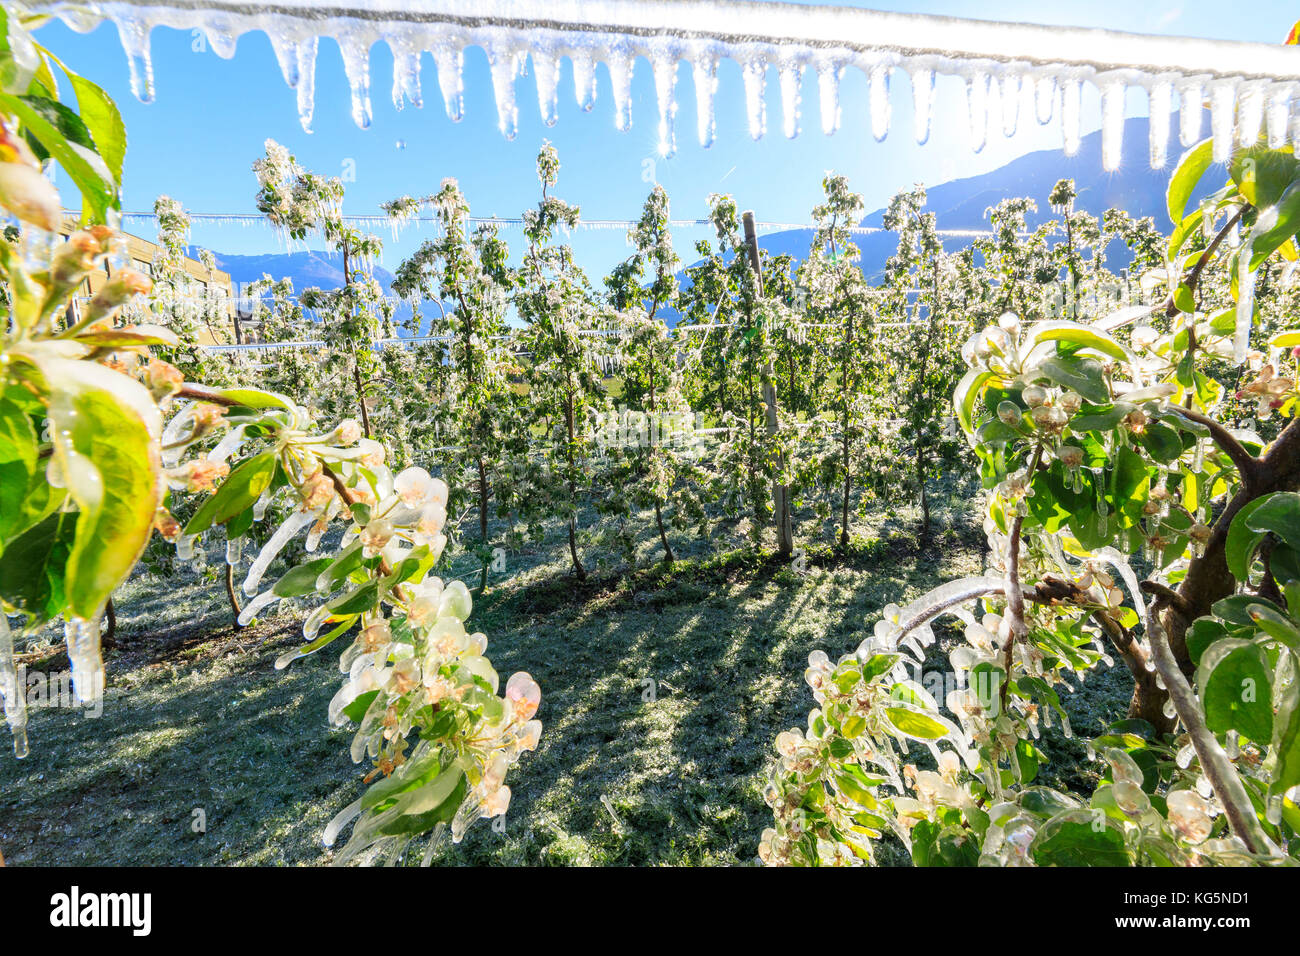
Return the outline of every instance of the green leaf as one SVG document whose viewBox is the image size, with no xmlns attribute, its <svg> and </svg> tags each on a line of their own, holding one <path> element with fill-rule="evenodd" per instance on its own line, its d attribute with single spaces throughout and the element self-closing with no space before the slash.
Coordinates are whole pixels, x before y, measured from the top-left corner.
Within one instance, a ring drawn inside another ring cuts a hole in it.
<svg viewBox="0 0 1300 956">
<path fill-rule="evenodd" d="M 68 478 L 68 492 L 80 510 L 75 541 L 69 556 L 66 573 L 68 613 L 88 620 L 98 614 L 114 589 L 126 579 L 149 540 L 163 489 L 158 440 L 162 423 L 152 396 L 135 380 L 95 363 L 65 359 L 42 359 L 38 364 L 50 393 L 50 416 L 53 430 L 67 439 L 54 444 L 54 458 Z"/>
<path fill-rule="evenodd" d="M 1253 509 L 1245 519 L 1247 525 L 1252 531 L 1273 533 L 1291 548 L 1300 550 L 1300 493 L 1290 492 L 1277 492 L 1260 499 L 1259 507 Z M 1239 512 L 1237 518 L 1241 518 L 1243 513 Z"/>
<path fill-rule="evenodd" d="M 1245 200 L 1258 209 L 1265 209 L 1276 204 L 1287 188 L 1295 182 L 1300 174 L 1300 163 L 1290 150 L 1279 150 L 1260 145 L 1252 145 L 1234 152 L 1229 165 L 1229 176 L 1236 183 Z"/>
<path fill-rule="evenodd" d="M 954 393 L 954 414 L 963 429 L 969 437 L 973 430 L 973 409 L 985 384 L 995 377 L 992 371 L 977 369 L 971 369 L 963 376 Z"/>
<path fill-rule="evenodd" d="M 1166 197 L 1167 209 L 1171 223 L 1177 224 L 1183 221 L 1187 204 L 1197 185 L 1213 161 L 1213 139 L 1208 139 L 1187 150 L 1180 159 L 1170 179 Z"/>
<path fill-rule="evenodd" d="M 0 598 L 32 616 L 37 624 L 46 621 L 60 614 L 66 600 L 65 569 L 75 535 L 78 514 L 61 512 L 50 515 L 12 540 L 0 556 Z"/>
<path fill-rule="evenodd" d="M 1197 671 L 1197 679 L 1208 728 L 1216 733 L 1224 733 L 1234 729 L 1255 742 L 1271 741 L 1273 728 L 1271 671 L 1262 649 L 1252 641 L 1235 638 L 1226 638 L 1211 645 L 1202 655 Z"/>
<path fill-rule="evenodd" d="M 377 604 L 380 580 L 376 578 L 371 578 L 352 590 L 336 597 L 326 605 L 330 611 L 331 615 L 336 617 L 345 615 L 358 614 L 374 607 Z"/>
<path fill-rule="evenodd" d="M 1137 436 L 1138 441 L 1148 452 L 1155 461 L 1166 464 L 1174 461 L 1183 453 L 1183 444 L 1177 432 L 1173 429 L 1157 422 L 1151 422 L 1141 435 Z"/>
<path fill-rule="evenodd" d="M 1110 401 L 1110 395 L 1104 376 L 1101 363 L 1095 359 L 1084 356 L 1067 357 L 1058 355 L 1049 357 L 1038 366 L 1037 371 L 1062 387 L 1072 389 L 1088 401 L 1097 404 L 1104 404 Z"/>
<path fill-rule="evenodd" d="M 1225 544 L 1225 558 L 1229 571 L 1239 583 L 1246 583 L 1254 554 L 1267 535 L 1267 530 L 1256 530 L 1250 527 L 1247 520 L 1251 514 L 1266 502 L 1268 498 L 1259 498 L 1241 507 L 1230 525 Z"/>
<path fill-rule="evenodd" d="M 17 116 L 24 128 L 33 135 L 53 158 L 57 160 L 81 191 L 83 202 L 82 223 L 103 223 L 109 208 L 118 208 L 117 188 L 111 172 L 94 149 L 94 143 L 85 125 L 75 112 L 57 101 L 42 96 L 17 96 L 0 92 L 0 108 Z"/>
<path fill-rule="evenodd" d="M 1283 696 L 1274 723 L 1275 735 L 1272 742 L 1272 750 L 1278 760 L 1269 793 L 1273 795 L 1281 794 L 1300 783 L 1300 682 L 1293 681 Z"/>
<path fill-rule="evenodd" d="M 188 535 L 198 534 L 215 524 L 223 524 L 245 510 L 252 507 L 270 484 L 274 477 L 277 461 L 275 453 L 268 451 L 246 460 L 232 471 L 213 495 L 206 500 L 186 525 L 184 533 Z"/>
<path fill-rule="evenodd" d="M 6 540 L 16 532 L 23 530 L 26 503 L 32 484 L 38 473 L 38 437 L 26 411 L 14 402 L 0 395 L 0 550 Z"/>
<path fill-rule="evenodd" d="M 1064 343 L 1083 349 L 1092 350 L 1124 362 L 1132 361 L 1134 357 L 1128 350 L 1109 335 L 1095 328 L 1074 322 L 1057 320 L 1037 323 L 1030 330 L 1030 338 L 1034 345 L 1049 342 Z"/>
<path fill-rule="evenodd" d="M 1260 212 L 1243 246 L 1251 249 L 1250 269 L 1257 269 L 1267 258 L 1300 230 L 1300 183 L 1295 183 L 1288 187 L 1274 206 Z"/>
<path fill-rule="evenodd" d="M 342 712 L 349 720 L 355 723 L 360 723 L 379 691 L 375 689 L 361 694 L 345 707 Z"/>
<path fill-rule="evenodd" d="M 113 177 L 113 182 L 120 186 L 126 149 L 126 129 L 116 104 L 98 85 L 70 71 L 60 63 L 69 79 L 77 99 L 79 114 L 99 153 Z"/>
<path fill-rule="evenodd" d="M 948 728 L 938 720 L 915 709 L 900 705 L 888 707 L 886 713 L 888 720 L 902 734 L 919 740 L 937 740 L 948 734 Z"/>
<path fill-rule="evenodd" d="M 316 583 L 320 574 L 333 563 L 334 557 L 323 557 L 293 568 L 278 579 L 272 589 L 273 593 L 282 598 L 297 597 L 317 592 Z"/>
<path fill-rule="evenodd" d="M 1122 836 L 1099 811 L 1071 809 L 1054 816 L 1040 827 L 1030 846 L 1030 853 L 1038 866 L 1066 866 L 1111 867 L 1132 865 L 1132 861 Z"/>
</svg>

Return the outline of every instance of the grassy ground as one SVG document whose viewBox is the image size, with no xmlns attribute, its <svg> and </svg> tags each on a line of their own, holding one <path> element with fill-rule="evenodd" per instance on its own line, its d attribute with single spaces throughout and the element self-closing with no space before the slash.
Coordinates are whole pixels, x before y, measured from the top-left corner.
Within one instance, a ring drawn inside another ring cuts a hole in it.
<svg viewBox="0 0 1300 956">
<path fill-rule="evenodd" d="M 670 572 L 653 566 L 655 542 L 647 520 L 638 569 L 595 574 L 581 586 L 567 575 L 559 528 L 539 547 L 510 556 L 510 571 L 477 603 L 471 621 L 490 636 L 489 655 L 501 674 L 529 670 L 543 687 L 541 746 L 511 772 L 514 800 L 501 833 L 480 822 L 459 846 L 445 845 L 435 860 L 444 864 L 724 864 L 753 862 L 760 833 L 771 817 L 760 796 L 773 738 L 781 729 L 804 724 L 813 700 L 801 677 L 809 651 L 823 647 L 833 658 L 858 646 L 884 604 L 912 598 L 946 578 L 979 572 L 984 543 L 965 496 L 956 493 L 939 506 L 935 544 L 922 551 L 915 546 L 915 514 L 872 513 L 858 522 L 855 548 L 845 556 L 810 549 L 802 572 L 745 549 L 745 524 L 725 527 L 709 541 L 677 540 L 681 558 Z M 222 587 L 187 570 L 162 580 L 142 574 L 119 594 L 120 649 L 108 656 L 109 684 L 102 716 L 95 719 L 69 709 L 36 709 L 32 714 L 30 758 L 0 757 L 0 847 L 11 864 L 321 864 L 331 857 L 318 838 L 330 817 L 359 794 L 361 772 L 346 757 L 351 732 L 328 729 L 325 709 L 338 684 L 337 654 L 328 652 L 276 673 L 272 659 L 296 641 L 301 615 L 291 610 L 246 630 L 232 629 Z M 1090 736 L 1123 711 L 1131 685 L 1123 673 L 1100 674 L 1067 699 L 1076 732 Z M 1082 762 L 1083 745 L 1051 735 L 1042 746 L 1062 770 Z M 65 667 L 51 647 L 35 645 L 25 655 L 34 671 Z M 1091 782 L 1077 770 L 1060 782 L 1087 790 Z M 803 526 L 810 541 L 832 538 Z M 884 862 L 905 862 L 886 849 Z"/>
</svg>

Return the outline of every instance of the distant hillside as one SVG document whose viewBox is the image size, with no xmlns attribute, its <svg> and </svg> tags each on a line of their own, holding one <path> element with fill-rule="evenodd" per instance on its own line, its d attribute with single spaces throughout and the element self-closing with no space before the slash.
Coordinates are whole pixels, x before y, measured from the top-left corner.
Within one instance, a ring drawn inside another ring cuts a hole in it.
<svg viewBox="0 0 1300 956">
<path fill-rule="evenodd" d="M 1074 178 L 1078 192 L 1076 207 L 1099 217 L 1108 208 L 1123 208 L 1136 218 L 1152 216 L 1160 230 L 1171 227 L 1165 209 L 1165 192 L 1170 169 L 1154 170 L 1149 166 L 1147 118 L 1134 118 L 1126 121 L 1121 166 L 1115 173 L 1102 170 L 1100 130 L 1082 138 L 1080 148 L 1074 157 L 1067 157 L 1059 150 L 1046 150 L 1027 154 L 989 173 L 945 183 L 927 189 L 927 210 L 935 212 L 940 229 L 979 229 L 988 226 L 984 211 L 1004 198 L 1027 196 L 1038 202 L 1039 216 L 1029 219 L 1032 226 L 1052 217 L 1047 198 L 1058 179 Z M 888 232 L 857 237 L 856 242 L 862 251 L 862 267 L 870 278 L 881 275 L 886 260 L 896 250 L 896 237 Z M 790 230 L 760 236 L 760 245 L 774 254 L 789 254 L 800 260 L 806 255 L 812 240 L 812 230 Z M 863 226 L 881 226 L 884 210 L 879 208 L 860 221 Z M 1178 157 L 1177 130 L 1171 130 L 1171 164 Z M 948 249 L 962 248 L 967 242 L 959 239 L 946 242 Z"/>
<path fill-rule="evenodd" d="M 229 255 L 216 253 L 218 267 L 228 272 L 236 285 L 261 279 L 265 273 L 276 279 L 291 277 L 296 293 L 309 286 L 335 290 L 343 285 L 342 256 L 320 251 L 302 251 L 290 253 L 275 253 L 255 255 Z M 377 266 L 372 270 L 386 292 L 390 289 L 394 276 L 382 267 Z"/>
</svg>

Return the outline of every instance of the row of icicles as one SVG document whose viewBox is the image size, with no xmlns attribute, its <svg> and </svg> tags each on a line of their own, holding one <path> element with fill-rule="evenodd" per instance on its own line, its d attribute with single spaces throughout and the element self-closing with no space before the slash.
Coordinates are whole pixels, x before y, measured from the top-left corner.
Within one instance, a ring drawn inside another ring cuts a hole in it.
<svg viewBox="0 0 1300 956">
<path fill-rule="evenodd" d="M 1083 84 L 1087 82 L 1101 90 L 1104 169 L 1115 170 L 1120 164 L 1127 90 L 1139 86 L 1147 92 L 1150 116 L 1150 163 L 1158 169 L 1168 161 L 1171 116 L 1177 103 L 1180 141 L 1185 147 L 1201 139 L 1208 100 L 1216 161 L 1225 161 L 1235 143 L 1253 143 L 1264 129 L 1273 149 L 1300 135 L 1300 113 L 1292 120 L 1295 83 L 1144 72 L 1133 68 L 1101 72 L 1089 66 L 964 61 L 885 50 L 862 52 L 787 44 L 749 43 L 672 37 L 634 38 L 604 33 L 561 34 L 554 31 L 486 27 L 473 30 L 447 24 L 371 23 L 340 18 L 332 22 L 350 89 L 352 117 L 362 129 L 371 125 L 370 50 L 375 42 L 386 41 L 394 56 L 393 104 L 422 106 L 421 59 L 426 50 L 432 54 L 447 115 L 455 122 L 464 117 L 464 49 L 480 45 L 489 63 L 501 133 L 513 139 L 518 123 L 515 83 L 530 61 L 542 121 L 549 126 L 556 122 L 561 58 L 570 58 L 576 102 L 589 111 L 596 100 L 596 65 L 604 62 L 611 83 L 616 129 L 626 132 L 631 126 L 632 77 L 638 56 L 649 61 L 658 103 L 659 154 L 674 153 L 678 62 L 687 61 L 694 78 L 699 143 L 708 148 L 717 134 L 714 107 L 720 59 L 740 63 L 750 136 L 760 139 L 767 131 L 766 87 L 770 68 L 777 71 L 785 136 L 798 136 L 804 73 L 816 73 L 822 132 L 830 135 L 841 125 L 840 84 L 848 66 L 856 67 L 869 78 L 870 127 L 877 140 L 884 140 L 891 123 L 891 79 L 899 71 L 910 74 L 916 140 L 923 144 L 929 138 L 937 72 L 957 76 L 965 82 L 973 150 L 983 149 L 994 116 L 1005 136 L 1016 134 L 1023 98 L 1031 96 L 1036 120 L 1045 125 L 1059 112 L 1066 155 L 1073 155 L 1080 145 Z M 149 43 L 150 29 L 164 23 L 202 34 L 218 56 L 232 58 L 239 35 L 255 28 L 266 31 L 287 84 L 296 90 L 301 124 L 309 131 L 314 109 L 315 70 L 319 39 L 308 22 L 290 17 L 237 15 L 211 10 L 145 11 L 109 3 L 102 14 L 115 22 L 128 60 L 133 93 L 145 103 L 153 98 L 153 71 Z M 100 13 L 63 8 L 57 14 L 74 29 L 87 32 L 100 22 Z"/>
</svg>

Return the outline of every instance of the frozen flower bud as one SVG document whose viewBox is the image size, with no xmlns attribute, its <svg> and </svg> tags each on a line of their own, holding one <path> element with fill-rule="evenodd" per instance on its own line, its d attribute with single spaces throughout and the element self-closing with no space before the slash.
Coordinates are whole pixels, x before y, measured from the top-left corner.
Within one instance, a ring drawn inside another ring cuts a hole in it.
<svg viewBox="0 0 1300 956">
<path fill-rule="evenodd" d="M 1065 391 L 1056 404 L 1068 415 L 1073 415 L 1078 411 L 1082 403 L 1082 398 L 1078 393 L 1071 391 Z"/>
<path fill-rule="evenodd" d="M 192 412 L 192 419 L 197 429 L 205 431 L 219 425 L 224 419 L 227 411 L 224 407 L 213 403 L 201 402 L 196 404 Z"/>
<path fill-rule="evenodd" d="M 423 505 L 432 498 L 434 480 L 424 468 L 418 466 L 405 469 L 396 476 L 394 483 L 394 491 L 405 504 L 413 507 Z"/>
<path fill-rule="evenodd" d="M 179 392 L 184 384 L 184 378 L 179 369 L 167 362 L 157 359 L 151 359 L 144 371 L 143 378 L 146 385 L 157 399 L 167 398 Z"/>
<path fill-rule="evenodd" d="M 376 440 L 364 438 L 359 442 L 359 448 L 363 449 L 363 453 L 359 459 L 359 463 L 364 467 L 374 469 L 382 465 L 385 461 L 386 453 L 383 445 Z"/>
<path fill-rule="evenodd" d="M 1202 544 L 1207 543 L 1211 535 L 1211 529 L 1203 523 L 1197 522 L 1188 531 L 1189 536 L 1192 540 Z"/>
<path fill-rule="evenodd" d="M 385 619 L 381 619 L 370 624 L 362 631 L 361 638 L 362 645 L 367 652 L 373 652 L 388 646 L 392 641 L 392 633 L 390 623 Z"/>
<path fill-rule="evenodd" d="M 373 558 L 385 547 L 393 536 L 394 530 L 391 522 L 386 519 L 380 518 L 370 521 L 361 531 L 360 538 L 363 546 L 362 553 L 365 558 Z"/>
<path fill-rule="evenodd" d="M 432 503 L 423 509 L 417 522 L 416 529 L 419 533 L 428 536 L 434 536 L 440 533 L 446 522 L 446 509 L 443 503 Z"/>
<path fill-rule="evenodd" d="M 322 471 L 317 472 L 306 479 L 299 490 L 305 511 L 319 511 L 328 505 L 335 495 L 335 489 L 332 479 Z"/>
<path fill-rule="evenodd" d="M 195 492 L 204 492 L 212 490 L 216 479 L 225 477 L 229 472 L 229 466 L 224 462 L 217 462 L 203 457 L 186 462 L 179 466 L 164 470 L 169 484 L 173 489 Z"/>
<path fill-rule="evenodd" d="M 440 616 L 450 616 L 461 621 L 466 620 L 470 615 L 472 608 L 472 599 L 466 586 L 462 581 L 451 581 L 442 592 L 440 603 Z"/>
<path fill-rule="evenodd" d="M 1129 430 L 1136 434 L 1141 434 L 1145 432 L 1146 426 L 1149 420 L 1145 412 L 1140 409 L 1136 409 L 1125 417 L 1124 421 Z"/>
<path fill-rule="evenodd" d="M 399 695 L 405 695 L 420 685 L 421 675 L 419 662 L 413 657 L 408 657 L 398 662 L 391 670 L 388 680 L 388 689 Z"/>
<path fill-rule="evenodd" d="M 1031 418 L 1039 427 L 1049 431 L 1058 431 L 1064 427 L 1068 419 L 1064 411 L 1057 407 L 1045 405 L 1039 405 L 1031 410 Z"/>
<path fill-rule="evenodd" d="M 1011 312 L 1005 312 L 998 318 L 998 327 L 1012 336 L 1017 335 L 1020 329 L 1020 318 Z"/>
<path fill-rule="evenodd" d="M 1047 402 L 1048 395 L 1047 391 L 1043 387 L 1036 385 L 1030 385 L 1023 390 L 1022 394 L 1022 398 L 1027 405 L 1032 409 L 1043 405 Z"/>
<path fill-rule="evenodd" d="M 1204 799 L 1192 789 L 1181 789 L 1169 793 L 1166 799 L 1169 823 L 1185 838 L 1194 843 L 1202 842 L 1211 834 L 1213 822 L 1208 812 L 1208 805 Z"/>
<path fill-rule="evenodd" d="M 349 446 L 357 443 L 363 436 L 361 425 L 354 419 L 348 418 L 341 421 L 336 427 L 330 437 L 331 443 L 343 446 Z"/>
<path fill-rule="evenodd" d="M 154 528 L 169 542 L 175 541 L 179 536 L 182 529 L 179 523 L 166 508 L 160 508 L 156 510 L 154 521 Z"/>
<path fill-rule="evenodd" d="M 517 672 L 508 680 L 505 691 L 505 698 L 510 718 L 517 723 L 523 723 L 529 720 L 536 711 L 540 703 L 540 687 L 527 672 Z"/>
<path fill-rule="evenodd" d="M 1069 468 L 1077 468 L 1082 464 L 1084 455 L 1083 450 L 1077 446 L 1067 445 L 1062 445 L 1058 450 L 1057 455 L 1062 464 Z"/>
<path fill-rule="evenodd" d="M 1015 402 L 1005 401 L 1000 402 L 997 408 L 997 414 L 1000 421 L 1009 426 L 1015 426 L 1020 424 L 1022 420 L 1022 410 Z"/>
<path fill-rule="evenodd" d="M 25 163 L 0 162 L 0 204 L 21 221 L 32 224 L 47 232 L 56 232 L 61 224 L 62 206 L 57 189 L 38 169 Z"/>
<path fill-rule="evenodd" d="M 509 786 L 502 785 L 485 798 L 480 812 L 481 818 L 490 818 L 504 815 L 507 811 L 511 797 L 511 791 Z"/>
<path fill-rule="evenodd" d="M 148 294 L 152 288 L 152 280 L 142 273 L 129 269 L 120 269 L 111 277 L 93 298 L 88 307 L 88 316 L 101 317 L 111 313 L 127 302 L 134 296 Z"/>
<path fill-rule="evenodd" d="M 1150 326 L 1141 326 L 1134 329 L 1131 336 L 1131 340 L 1132 344 L 1135 349 L 1144 350 L 1148 349 L 1159 339 L 1159 332 L 1154 328 Z"/>
<path fill-rule="evenodd" d="M 74 233 L 56 249 L 50 264 L 50 276 L 57 283 L 65 285 L 79 281 L 85 274 L 94 268 L 95 258 L 100 254 L 100 244 L 89 232 L 79 231 Z"/>
</svg>

